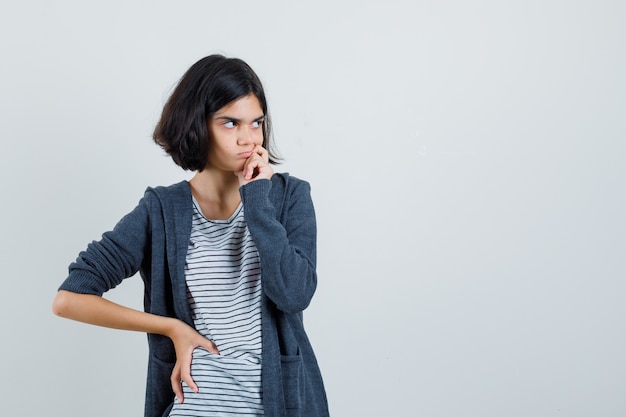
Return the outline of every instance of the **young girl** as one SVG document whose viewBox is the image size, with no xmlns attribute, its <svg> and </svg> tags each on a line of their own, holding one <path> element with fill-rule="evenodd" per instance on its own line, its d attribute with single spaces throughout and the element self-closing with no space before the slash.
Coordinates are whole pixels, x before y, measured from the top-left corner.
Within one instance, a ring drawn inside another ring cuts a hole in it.
<svg viewBox="0 0 626 417">
<path fill-rule="evenodd" d="M 303 326 L 302 311 L 308 306 L 316 288 L 316 221 L 308 183 L 286 174 L 274 173 L 272 166 L 277 159 L 272 151 L 269 116 L 263 88 L 255 72 L 242 60 L 213 55 L 200 59 L 186 73 L 167 102 L 154 132 L 154 139 L 182 169 L 197 171 L 193 178 L 168 187 L 148 188 L 138 205 L 98 242 L 91 243 L 69 267 L 69 276 L 61 286 L 52 306 L 56 315 L 97 325 L 148 333 L 149 353 L 145 416 L 328 416 L 327 400 L 317 362 Z M 139 271 L 145 284 L 144 313 L 101 298 L 102 294 Z"/>
</svg>

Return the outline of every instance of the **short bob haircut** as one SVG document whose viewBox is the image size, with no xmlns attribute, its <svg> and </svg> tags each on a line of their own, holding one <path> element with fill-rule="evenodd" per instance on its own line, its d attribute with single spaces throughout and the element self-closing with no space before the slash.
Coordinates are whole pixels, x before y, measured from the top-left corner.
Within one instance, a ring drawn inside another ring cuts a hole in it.
<svg viewBox="0 0 626 417">
<path fill-rule="evenodd" d="M 206 167 L 211 140 L 208 125 L 209 118 L 225 105 L 253 93 L 258 99 L 264 115 L 263 130 L 263 147 L 268 150 L 270 163 L 275 164 L 281 159 L 275 153 L 271 139 L 271 124 L 265 94 L 261 81 L 249 65 L 239 58 L 228 58 L 221 55 L 210 55 L 193 64 L 183 76 L 163 108 L 161 117 L 154 130 L 153 139 L 159 145 L 171 156 L 175 163 L 185 170 L 203 171 Z"/>
</svg>

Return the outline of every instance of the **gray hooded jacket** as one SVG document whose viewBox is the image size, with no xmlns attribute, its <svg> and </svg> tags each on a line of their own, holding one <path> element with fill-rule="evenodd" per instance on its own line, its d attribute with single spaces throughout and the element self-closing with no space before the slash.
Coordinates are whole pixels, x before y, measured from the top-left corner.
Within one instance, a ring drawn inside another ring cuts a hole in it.
<svg viewBox="0 0 626 417">
<path fill-rule="evenodd" d="M 309 304 L 316 288 L 316 220 L 308 183 L 286 174 L 274 174 L 271 180 L 259 180 L 248 183 L 240 188 L 246 222 L 257 248 L 261 262 L 263 295 L 262 300 L 262 371 L 264 412 L 267 417 L 324 417 L 329 415 L 325 391 L 317 362 L 303 326 L 302 312 Z M 105 233 L 100 241 L 91 243 L 69 267 L 69 275 L 59 289 L 81 293 L 101 295 L 139 271 L 145 285 L 144 307 L 147 312 L 163 316 L 175 317 L 193 326 L 191 312 L 187 299 L 184 268 L 192 221 L 192 198 L 189 183 L 184 181 L 168 187 L 149 188 L 135 209 L 120 220 L 113 230 Z M 175 351 L 170 339 L 162 335 L 148 334 L 149 355 L 145 410 L 145 417 L 160 417 L 167 414 L 174 400 L 169 379 L 175 362 Z"/>
</svg>

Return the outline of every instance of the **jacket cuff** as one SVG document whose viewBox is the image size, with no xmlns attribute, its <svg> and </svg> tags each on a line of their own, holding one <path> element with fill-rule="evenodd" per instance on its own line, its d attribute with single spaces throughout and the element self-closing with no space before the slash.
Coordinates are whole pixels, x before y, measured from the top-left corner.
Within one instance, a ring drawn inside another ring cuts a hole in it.
<svg viewBox="0 0 626 417">
<path fill-rule="evenodd" d="M 269 193 L 272 187 L 272 183 L 271 180 L 265 179 L 261 179 L 259 180 L 253 181 L 240 187 L 240 193 L 243 203 L 250 205 L 250 204 L 254 205 L 261 204 L 259 205 L 269 204 Z"/>
</svg>

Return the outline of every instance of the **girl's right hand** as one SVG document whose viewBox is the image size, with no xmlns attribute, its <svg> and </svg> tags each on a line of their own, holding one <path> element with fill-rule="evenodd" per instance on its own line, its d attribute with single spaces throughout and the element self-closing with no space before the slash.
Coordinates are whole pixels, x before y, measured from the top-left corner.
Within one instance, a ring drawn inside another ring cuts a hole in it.
<svg viewBox="0 0 626 417">
<path fill-rule="evenodd" d="M 173 391 L 178 399 L 179 403 L 183 403 L 184 399 L 182 387 L 183 380 L 193 392 L 197 393 L 199 390 L 191 375 L 191 366 L 192 356 L 194 349 L 201 347 L 214 354 L 220 354 L 215 344 L 200 334 L 192 327 L 181 321 L 177 321 L 177 324 L 168 335 L 174 344 L 176 355 L 176 362 L 171 375 L 171 384 Z"/>
<path fill-rule="evenodd" d="M 57 293 L 53 305 L 53 312 L 62 317 L 105 327 L 165 335 L 173 341 L 176 355 L 176 362 L 171 377 L 171 383 L 174 393 L 178 396 L 179 402 L 183 403 L 182 380 L 195 392 L 198 392 L 198 388 L 191 376 L 191 360 L 194 349 L 201 347 L 214 354 L 220 354 L 214 343 L 201 335 L 192 327 L 178 319 L 156 315 L 122 306 L 96 295 L 82 294 L 62 290 Z"/>
</svg>

